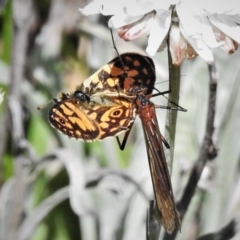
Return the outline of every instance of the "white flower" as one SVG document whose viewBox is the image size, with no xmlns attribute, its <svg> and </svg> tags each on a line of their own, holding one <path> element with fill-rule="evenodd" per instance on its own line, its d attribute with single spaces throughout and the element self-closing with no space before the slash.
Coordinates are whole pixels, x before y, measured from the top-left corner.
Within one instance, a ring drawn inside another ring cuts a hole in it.
<svg viewBox="0 0 240 240">
<path fill-rule="evenodd" d="M 240 5 L 239 0 L 184 0 L 126 0 L 122 1 L 116 0 L 96 0 L 83 9 L 79 10 L 86 15 L 100 13 L 104 15 L 112 15 L 109 21 L 109 27 L 113 29 L 118 29 L 118 33 L 120 37 L 127 41 L 132 40 L 141 36 L 149 36 L 148 40 L 147 53 L 152 56 L 158 51 L 162 50 L 167 38 L 169 41 L 170 49 L 174 65 L 180 65 L 184 58 L 192 58 L 199 54 L 205 61 L 209 63 L 213 62 L 213 57 L 211 49 L 216 48 L 221 48 L 229 54 L 234 53 L 240 42 Z"/>
</svg>

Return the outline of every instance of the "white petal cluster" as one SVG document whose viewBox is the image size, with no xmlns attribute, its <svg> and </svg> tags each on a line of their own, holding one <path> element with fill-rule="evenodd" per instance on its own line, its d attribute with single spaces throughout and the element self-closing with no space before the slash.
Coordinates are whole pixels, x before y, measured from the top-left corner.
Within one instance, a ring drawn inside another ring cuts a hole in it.
<svg viewBox="0 0 240 240">
<path fill-rule="evenodd" d="M 234 53 L 237 49 L 240 42 L 240 0 L 150 0 L 95 0 L 83 9 L 79 10 L 86 15 L 100 13 L 104 15 L 112 15 L 109 21 L 109 27 L 113 29 L 118 29 L 119 36 L 125 40 L 130 41 L 141 36 L 148 36 L 148 45 L 146 51 L 152 57 L 156 52 L 162 50 L 167 38 L 169 41 L 173 64 L 180 65 L 183 59 L 188 58 L 192 58 L 199 55 L 208 63 L 213 62 L 213 57 L 211 49 L 216 48 L 220 48 L 229 54 Z"/>
</svg>

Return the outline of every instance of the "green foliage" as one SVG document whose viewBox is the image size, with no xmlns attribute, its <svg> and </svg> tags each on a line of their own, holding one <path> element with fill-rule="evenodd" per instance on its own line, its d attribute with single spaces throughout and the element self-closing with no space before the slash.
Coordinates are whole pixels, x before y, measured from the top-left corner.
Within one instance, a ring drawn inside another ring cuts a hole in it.
<svg viewBox="0 0 240 240">
<path fill-rule="evenodd" d="M 1 177 L 2 178 L 1 180 L 7 181 L 13 174 L 14 173 L 13 162 L 13 155 L 10 153 L 6 153 L 3 158 L 2 163 L 2 168 L 4 169 L 3 174 Z"/>
<path fill-rule="evenodd" d="M 11 59 L 11 53 L 13 30 L 12 11 L 12 1 L 8 1 L 8 2 L 3 11 L 1 18 L 2 18 L 1 25 L 1 31 L 0 35 L 1 35 L 2 48 L 1 55 L 1 60 L 2 58 L 4 62 L 9 64 Z"/>
<path fill-rule="evenodd" d="M 38 156 L 40 156 L 44 154 L 48 148 L 48 141 L 45 140 L 48 139 L 49 135 L 49 128 L 50 127 L 46 126 L 46 121 L 43 120 L 42 116 L 34 114 L 35 115 L 31 115 L 29 123 L 28 130 L 27 138 L 31 143 Z"/>
</svg>

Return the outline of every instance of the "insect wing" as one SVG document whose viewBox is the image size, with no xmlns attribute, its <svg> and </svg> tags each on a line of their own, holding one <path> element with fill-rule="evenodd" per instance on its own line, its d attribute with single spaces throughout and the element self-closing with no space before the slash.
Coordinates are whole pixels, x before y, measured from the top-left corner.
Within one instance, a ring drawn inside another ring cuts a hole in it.
<svg viewBox="0 0 240 240">
<path fill-rule="evenodd" d="M 155 80 L 156 80 L 155 67 L 154 63 L 151 58 L 137 53 L 124 53 L 114 59 L 108 63 L 111 67 L 111 71 L 110 74 L 113 79 L 117 77 L 119 86 L 124 92 L 127 92 L 130 88 L 139 87 L 143 86 L 147 88 L 146 95 L 151 94 L 154 88 Z"/>
<path fill-rule="evenodd" d="M 153 185 L 157 206 L 159 212 L 161 222 L 166 231 L 170 234 L 174 231 L 176 227 L 180 227 L 180 221 L 178 217 L 178 213 L 175 206 L 172 188 L 171 182 L 164 152 L 162 144 L 162 137 L 159 128 L 156 116 L 154 105 L 150 105 L 150 113 L 151 119 L 148 119 L 142 116 L 141 116 L 144 112 L 140 113 L 140 117 L 141 119 L 143 128 L 150 168 Z"/>
<path fill-rule="evenodd" d="M 48 119 L 51 125 L 62 133 L 70 137 L 89 142 L 96 140 L 101 140 L 110 137 L 116 136 L 124 132 L 129 131 L 129 127 L 131 126 L 134 121 L 136 114 L 135 108 L 133 108 L 132 104 L 127 99 L 108 97 L 106 96 L 104 100 L 100 103 L 91 102 L 83 102 L 75 97 L 69 96 L 69 97 L 58 100 L 55 104 L 49 111 Z"/>
<path fill-rule="evenodd" d="M 124 132 L 128 132 L 132 125 L 135 119 L 136 115 L 136 110 L 131 103 L 131 102 L 118 98 L 119 99 L 109 98 L 106 95 L 105 101 L 110 100 L 110 104 L 109 102 L 103 103 L 92 108 L 88 113 L 90 117 L 91 117 L 95 115 L 94 121 L 95 120 L 100 129 L 99 139 L 104 139 L 110 137 L 116 136 Z"/>
<path fill-rule="evenodd" d="M 48 119 L 51 125 L 62 133 L 70 137 L 78 139 L 82 139 L 86 141 L 91 141 L 97 138 L 99 134 L 99 129 L 95 122 L 90 119 L 84 111 L 79 108 L 79 107 L 75 102 L 70 99 L 66 100 L 65 98 L 65 100 L 61 100 L 54 105 L 49 111 Z"/>
<path fill-rule="evenodd" d="M 143 86 L 147 88 L 146 95 L 151 94 L 154 88 L 156 78 L 155 71 L 155 66 L 151 58 L 135 53 L 124 53 L 110 61 L 92 75 L 81 84 L 77 89 L 78 90 L 82 91 L 91 96 L 97 93 L 109 91 L 113 96 L 117 96 L 122 93 L 127 94 L 130 88 L 135 87 L 139 87 Z"/>
</svg>

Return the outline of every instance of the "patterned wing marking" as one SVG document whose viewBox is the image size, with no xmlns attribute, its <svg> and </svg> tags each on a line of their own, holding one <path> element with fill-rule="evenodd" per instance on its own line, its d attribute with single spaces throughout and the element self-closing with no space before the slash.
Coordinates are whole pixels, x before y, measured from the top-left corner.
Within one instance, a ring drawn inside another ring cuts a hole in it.
<svg viewBox="0 0 240 240">
<path fill-rule="evenodd" d="M 89 101 L 90 102 L 86 101 L 86 96 L 82 96 L 78 91 L 78 94 L 74 93 L 74 94 L 70 96 L 66 95 L 61 99 L 57 100 L 54 106 L 50 109 L 48 117 L 49 121 L 51 125 L 62 133 L 70 137 L 90 142 L 96 140 L 101 140 L 106 138 L 115 136 L 123 132 L 126 132 L 131 123 L 135 120 L 136 112 L 131 102 L 122 98 L 106 97 L 106 102 L 104 101 L 100 104 Z"/>
<path fill-rule="evenodd" d="M 151 94 L 153 90 L 156 78 L 155 75 L 155 66 L 151 58 L 135 53 L 125 53 L 116 58 L 109 62 L 110 65 L 112 65 L 111 69 L 110 76 L 119 78 L 119 81 L 120 89 L 123 89 L 125 93 L 126 92 L 131 88 L 133 87 L 142 86 L 146 87 L 147 89 L 146 95 Z"/>
<path fill-rule="evenodd" d="M 99 132 L 99 128 L 93 120 L 87 116 L 86 112 L 79 108 L 71 98 L 67 100 L 62 100 L 58 102 L 50 109 L 48 117 L 50 124 L 55 128 L 64 134 L 70 137 L 78 139 L 82 139 L 85 141 L 92 141 L 98 138 Z"/>
<path fill-rule="evenodd" d="M 99 139 L 104 139 L 108 137 L 116 136 L 122 133 L 127 131 L 132 122 L 135 120 L 136 114 L 136 110 L 133 106 L 131 102 L 115 100 L 119 103 L 112 106 L 109 106 L 99 105 L 93 108 L 92 111 L 97 111 L 97 116 L 95 120 L 100 129 Z"/>
<path fill-rule="evenodd" d="M 109 63 L 105 65 L 83 82 L 77 89 L 82 91 L 89 95 L 91 95 L 108 90 L 115 93 L 115 95 L 121 92 L 127 94 L 130 88 L 135 87 L 143 86 L 147 88 L 146 95 L 151 94 L 154 88 L 155 80 L 155 67 L 153 62 L 151 58 L 135 53 L 124 53 L 110 61 Z"/>
</svg>

